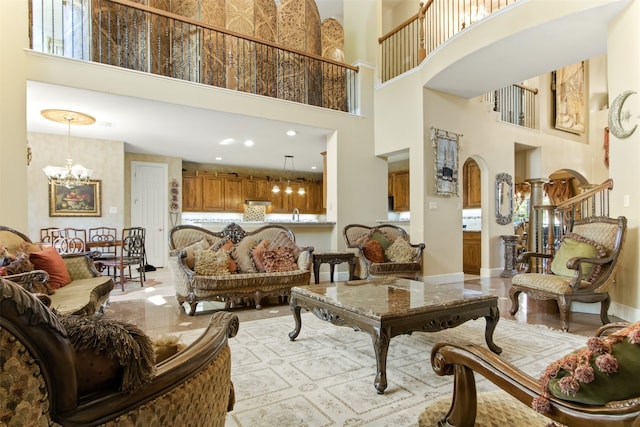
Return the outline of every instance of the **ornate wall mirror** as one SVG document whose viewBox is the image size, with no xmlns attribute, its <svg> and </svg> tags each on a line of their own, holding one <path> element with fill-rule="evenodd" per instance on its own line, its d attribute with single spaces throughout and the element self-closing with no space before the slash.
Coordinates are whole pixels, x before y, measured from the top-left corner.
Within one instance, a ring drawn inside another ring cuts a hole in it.
<svg viewBox="0 0 640 427">
<path fill-rule="evenodd" d="M 512 220 L 513 212 L 513 188 L 512 177 L 506 173 L 501 173 L 496 175 L 495 197 L 496 207 L 495 205 L 496 215 L 496 223 L 503 225 L 509 224 Z"/>
</svg>

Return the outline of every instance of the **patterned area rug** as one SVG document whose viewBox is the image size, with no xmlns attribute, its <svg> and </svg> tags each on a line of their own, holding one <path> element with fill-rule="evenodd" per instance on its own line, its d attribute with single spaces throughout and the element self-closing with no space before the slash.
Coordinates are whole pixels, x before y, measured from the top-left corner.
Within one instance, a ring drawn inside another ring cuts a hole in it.
<svg viewBox="0 0 640 427">
<path fill-rule="evenodd" d="M 471 342 L 485 346 L 484 337 L 485 319 L 468 322 L 456 328 L 436 333 L 417 333 L 395 337 L 391 340 L 387 364 L 388 387 L 384 395 L 378 395 L 373 385 L 376 367 L 371 338 L 367 334 L 319 320 L 309 312 L 302 315 L 302 329 L 296 341 L 289 341 L 288 334 L 294 327 L 293 316 L 287 316 L 241 323 L 238 335 L 230 340 L 232 355 L 232 378 L 235 387 L 236 401 L 234 410 L 227 415 L 226 427 L 349 426 L 416 426 L 419 415 L 428 402 L 444 396 L 450 396 L 452 391 L 452 377 L 439 377 L 433 372 L 430 362 L 430 352 L 434 343 L 441 341 Z M 586 337 L 555 331 L 542 326 L 525 325 L 514 321 L 500 319 L 494 337 L 495 343 L 503 349 L 502 357 L 537 378 L 549 362 L 586 344 Z M 490 390 L 496 387 L 479 376 L 475 376 L 479 390 Z M 193 340 L 199 333 L 195 330 L 181 338 L 186 342 Z"/>
</svg>

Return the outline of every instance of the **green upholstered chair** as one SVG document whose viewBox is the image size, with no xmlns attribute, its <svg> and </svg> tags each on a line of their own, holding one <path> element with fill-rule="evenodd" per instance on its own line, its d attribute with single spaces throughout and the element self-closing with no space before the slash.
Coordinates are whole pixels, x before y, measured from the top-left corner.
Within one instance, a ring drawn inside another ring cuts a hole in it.
<svg viewBox="0 0 640 427">
<path fill-rule="evenodd" d="M 569 233 L 565 234 L 561 243 L 554 255 L 532 252 L 523 252 L 518 258 L 518 263 L 525 266 L 525 272 L 513 277 L 510 292 L 512 304 L 510 312 L 513 316 L 519 310 L 519 296 L 522 292 L 535 299 L 554 299 L 559 307 L 563 331 L 569 330 L 571 302 L 593 303 L 601 302 L 600 316 L 603 324 L 609 323 L 608 310 L 610 303 L 609 290 L 615 283 L 619 257 L 622 249 L 627 227 L 627 219 L 621 216 L 617 218 L 599 217 L 590 217 L 583 220 L 575 221 Z"/>
</svg>

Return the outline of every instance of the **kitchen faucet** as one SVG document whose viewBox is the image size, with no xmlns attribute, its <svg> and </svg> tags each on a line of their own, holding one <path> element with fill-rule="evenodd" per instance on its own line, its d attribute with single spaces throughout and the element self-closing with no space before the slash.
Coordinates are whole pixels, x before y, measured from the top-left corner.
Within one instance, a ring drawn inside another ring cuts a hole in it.
<svg viewBox="0 0 640 427">
<path fill-rule="evenodd" d="M 292 217 L 292 221 L 300 221 L 300 213 L 298 208 L 294 208 L 293 211 Z M 296 216 L 297 214 L 297 218 L 296 220 Z"/>
</svg>

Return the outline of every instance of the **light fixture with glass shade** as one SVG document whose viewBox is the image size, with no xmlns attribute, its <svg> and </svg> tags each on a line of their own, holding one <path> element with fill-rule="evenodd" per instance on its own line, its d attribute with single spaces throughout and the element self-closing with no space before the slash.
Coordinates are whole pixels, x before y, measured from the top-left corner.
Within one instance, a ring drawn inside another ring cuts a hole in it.
<svg viewBox="0 0 640 427">
<path fill-rule="evenodd" d="M 50 183 L 71 188 L 88 184 L 91 178 L 92 170 L 86 168 L 78 164 L 74 165 L 71 155 L 71 125 L 89 125 L 95 123 L 95 118 L 89 115 L 82 113 L 73 111 L 56 109 L 41 110 L 41 115 L 48 120 L 67 124 L 67 157 L 65 166 L 46 166 L 43 170 L 47 176 Z"/>
<path fill-rule="evenodd" d="M 295 174 L 294 156 L 290 155 L 285 155 L 284 158 L 283 174 L 287 180 L 287 184 L 284 191 L 287 194 L 292 194 L 293 190 L 289 176 L 287 172 L 287 164 L 289 160 L 291 163 L 291 169 Z M 280 188 L 277 182 L 273 185 L 272 192 L 276 193 L 280 192 Z M 297 192 L 299 195 L 303 195 L 306 193 L 304 188 L 301 184 Z"/>
</svg>

